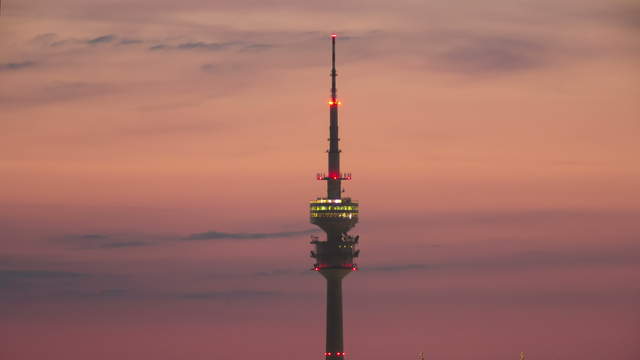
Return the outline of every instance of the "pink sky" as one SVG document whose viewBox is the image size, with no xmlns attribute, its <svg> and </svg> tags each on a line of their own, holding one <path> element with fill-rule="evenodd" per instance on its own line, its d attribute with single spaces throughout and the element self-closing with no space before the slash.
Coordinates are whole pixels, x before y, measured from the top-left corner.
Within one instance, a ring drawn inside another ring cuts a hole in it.
<svg viewBox="0 0 640 360">
<path fill-rule="evenodd" d="M 342 165 L 354 175 L 346 193 L 360 201 L 361 270 L 345 280 L 345 344 L 349 359 L 413 359 L 422 350 L 428 359 L 515 359 L 524 350 L 530 359 L 633 360 L 640 358 L 640 164 L 640 47 L 640 5 L 634 0 L 446 1 L 227 1 L 3 0 L 0 21 L 0 222 L 0 358 L 13 360 L 50 359 L 321 359 L 323 354 L 324 280 L 310 271 L 308 201 L 323 194 L 325 188 L 313 176 L 326 168 L 329 82 L 329 34 L 337 31 Z"/>
</svg>

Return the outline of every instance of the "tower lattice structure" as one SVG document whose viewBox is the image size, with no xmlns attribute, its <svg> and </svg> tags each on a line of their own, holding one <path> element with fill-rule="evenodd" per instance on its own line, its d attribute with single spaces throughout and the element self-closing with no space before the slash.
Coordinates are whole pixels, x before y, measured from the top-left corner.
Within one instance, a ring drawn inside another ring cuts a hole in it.
<svg viewBox="0 0 640 360">
<path fill-rule="evenodd" d="M 310 219 L 311 223 L 321 228 L 326 234 L 325 241 L 314 236 L 311 242 L 315 247 L 310 256 L 316 259 L 313 269 L 323 275 L 327 283 L 326 314 L 326 337 L 325 360 L 341 360 L 345 358 L 343 339 L 342 292 L 342 279 L 351 272 L 359 269 L 354 261 L 359 255 L 357 248 L 359 237 L 353 236 L 348 233 L 358 222 L 359 211 L 357 202 L 348 197 L 343 197 L 342 181 L 351 180 L 351 174 L 340 172 L 340 155 L 338 129 L 338 109 L 342 102 L 337 98 L 335 56 L 336 34 L 331 35 L 332 55 L 331 84 L 331 97 L 328 103 L 330 115 L 328 161 L 328 173 L 317 173 L 317 180 L 327 181 L 327 196 L 318 198 L 310 202 Z"/>
</svg>

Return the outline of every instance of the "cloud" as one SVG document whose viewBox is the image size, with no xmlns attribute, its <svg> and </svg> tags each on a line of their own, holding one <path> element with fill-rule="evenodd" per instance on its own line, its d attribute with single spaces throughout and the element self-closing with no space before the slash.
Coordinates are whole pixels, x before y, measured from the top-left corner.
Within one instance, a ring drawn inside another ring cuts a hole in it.
<svg viewBox="0 0 640 360">
<path fill-rule="evenodd" d="M 143 40 L 137 39 L 124 39 L 120 40 L 119 44 L 125 45 L 138 44 L 143 43 Z"/>
<path fill-rule="evenodd" d="M 91 275 L 85 273 L 53 270 L 35 270 L 13 269 L 5 269 L 0 271 L 0 299 L 9 298 L 17 296 L 32 296 L 35 294 L 49 293 L 53 291 L 58 291 L 64 287 L 91 277 Z"/>
<path fill-rule="evenodd" d="M 91 44 L 91 45 L 103 43 L 108 43 L 112 42 L 115 38 L 115 35 L 109 34 L 110 35 L 106 35 L 87 40 L 87 44 Z"/>
<path fill-rule="evenodd" d="M 435 55 L 433 66 L 441 70 L 464 74 L 496 74 L 523 71 L 543 66 L 546 62 L 546 48 L 541 42 L 515 37 L 470 36 L 462 39 L 447 49 Z"/>
<path fill-rule="evenodd" d="M 209 63 L 201 65 L 200 69 L 205 72 L 211 73 L 226 74 L 242 72 L 247 69 L 245 65 L 240 64 L 232 62 L 227 62 L 223 63 Z"/>
<path fill-rule="evenodd" d="M 489 226 L 493 225 L 512 226 L 531 226 L 549 223 L 565 222 L 569 221 L 586 222 L 608 220 L 634 219 L 639 215 L 637 211 L 605 211 L 562 209 L 516 209 L 509 211 L 471 211 L 449 212 L 430 212 L 409 214 L 401 217 L 396 217 L 389 221 L 395 223 L 409 223 L 414 224 L 418 222 L 429 228 L 459 226 Z"/>
<path fill-rule="evenodd" d="M 291 237 L 309 234 L 320 231 L 316 229 L 307 229 L 309 230 L 286 232 L 260 233 L 229 233 L 213 231 L 191 234 L 183 240 L 213 240 L 236 239 L 257 239 L 276 238 Z"/>
<path fill-rule="evenodd" d="M 55 41 L 58 37 L 59 36 L 55 33 L 49 32 L 50 33 L 45 33 L 39 34 L 33 37 L 31 40 L 32 43 L 43 45 L 50 45 L 51 42 Z"/>
<path fill-rule="evenodd" d="M 51 239 L 52 241 L 68 245 L 73 249 L 82 250 L 114 249 L 151 246 L 155 246 L 168 243 L 177 238 L 181 240 L 201 240 L 256 239 L 281 238 L 299 236 L 319 232 L 318 228 L 299 231 L 264 233 L 232 233 L 213 231 L 192 234 L 181 238 L 179 236 L 156 234 L 105 234 L 99 233 L 73 234 Z"/>
<path fill-rule="evenodd" d="M 620 15 L 620 22 L 626 25 L 635 29 L 640 29 L 640 6 L 636 5 L 634 7 L 630 6 L 622 11 Z"/>
<path fill-rule="evenodd" d="M 252 299 L 270 297 L 280 295 L 281 293 L 274 291 L 245 290 L 244 290 L 234 290 L 230 291 L 216 291 L 198 292 L 181 294 L 179 297 L 184 299 L 203 300 L 229 300 Z"/>
<path fill-rule="evenodd" d="M 201 42 L 189 42 L 178 44 L 177 47 L 179 49 L 195 49 L 216 50 L 220 50 L 233 45 L 237 44 L 237 42 L 210 43 L 199 41 Z"/>
<path fill-rule="evenodd" d="M 103 95 L 113 89 L 110 85 L 103 83 L 73 82 L 56 82 L 46 86 L 40 94 L 40 100 L 45 101 L 64 101 L 84 97 Z"/>
<path fill-rule="evenodd" d="M 278 296 L 282 294 L 278 291 L 270 291 L 253 289 L 187 290 L 183 288 L 178 284 L 161 290 L 150 284 L 151 279 L 147 278 L 143 282 L 135 281 L 129 276 L 99 273 L 91 273 L 76 271 L 65 271 L 42 269 L 5 269 L 0 271 L 0 303 L 6 302 L 13 303 L 52 302 L 64 300 L 81 301 L 120 299 L 139 301 L 156 300 L 250 300 Z"/>
<path fill-rule="evenodd" d="M 99 246 L 100 248 L 109 249 L 119 248 L 134 247 L 148 246 L 152 244 L 147 242 L 141 241 L 124 241 L 122 242 L 111 242 L 102 244 Z"/>
<path fill-rule="evenodd" d="M 0 270 L 0 303 L 12 303 L 22 305 L 26 303 L 39 303 L 43 302 L 50 303 L 63 300 L 84 301 L 127 297 L 132 299 L 140 296 L 136 293 L 121 286 L 130 286 L 127 277 L 119 276 L 68 271 L 40 270 Z"/>
<path fill-rule="evenodd" d="M 640 5 L 628 3 L 629 4 L 618 4 L 608 7 L 593 9 L 589 12 L 585 12 L 585 17 L 590 17 L 599 20 L 604 20 L 607 24 L 612 24 L 634 30 L 640 30 Z"/>
<path fill-rule="evenodd" d="M 201 69 L 206 72 L 215 72 L 220 70 L 221 68 L 222 67 L 218 64 L 214 64 L 208 63 L 209 64 L 205 64 L 201 65 Z"/>
<path fill-rule="evenodd" d="M 438 267 L 433 265 L 427 264 L 417 264 L 413 264 L 391 265 L 384 265 L 364 267 L 363 266 L 362 270 L 367 271 L 371 271 L 390 272 L 399 271 L 420 270 L 435 269 Z"/>
<path fill-rule="evenodd" d="M 68 38 L 63 39 L 56 33 L 50 32 L 46 33 L 40 34 L 32 38 L 30 42 L 35 45 L 42 47 L 60 47 L 64 45 L 75 44 L 87 45 L 89 41 L 85 39 L 81 40 Z"/>
<path fill-rule="evenodd" d="M 81 278 L 89 276 L 89 275 L 83 273 L 73 272 L 60 271 L 42 270 L 0 270 L 0 283 L 8 281 L 25 280 L 29 280 L 36 279 L 34 280 L 45 279 L 70 279 Z"/>
<path fill-rule="evenodd" d="M 134 289 L 140 285 L 131 281 L 132 277 L 124 274 L 128 269 L 119 268 L 117 273 L 94 271 L 95 262 L 79 261 L 64 261 L 65 256 L 58 256 L 53 260 L 48 256 L 37 257 L 9 256 L 4 259 L 0 258 L 0 302 L 7 302 L 16 303 L 52 301 L 67 299 L 103 298 L 128 295 L 129 290 L 125 291 L 124 289 Z"/>
<path fill-rule="evenodd" d="M 113 288 L 115 289 L 104 289 L 91 292 L 80 293 L 76 294 L 80 297 L 99 298 L 107 298 L 122 297 L 131 294 L 131 291 L 127 289 Z"/>
<path fill-rule="evenodd" d="M 298 269 L 294 270 L 290 269 L 276 269 L 269 271 L 264 271 L 253 273 L 252 276 L 259 277 L 275 277 L 279 276 L 298 275 L 305 275 L 314 273 L 310 268 L 307 270 L 302 270 L 302 271 Z"/>
<path fill-rule="evenodd" d="M 627 305 L 636 305 L 640 299 L 640 288 L 609 289 L 605 291 L 594 289 L 559 289 L 540 287 L 533 289 L 521 289 L 493 287 L 477 287 L 465 288 L 459 288 L 433 289 L 429 291 L 419 291 L 411 290 L 403 293 L 400 297 L 396 291 L 387 293 L 402 300 L 398 301 L 417 301 L 421 304 L 436 304 L 459 305 L 486 306 L 516 307 L 527 306 L 578 306 L 593 305 L 598 306 Z"/>
<path fill-rule="evenodd" d="M 160 50 L 198 50 L 217 51 L 225 49 L 232 46 L 240 44 L 242 42 L 213 42 L 193 41 L 191 42 L 184 42 L 176 45 L 161 43 L 163 44 L 157 44 L 150 47 L 149 46 L 149 50 L 155 51 Z"/>
<path fill-rule="evenodd" d="M 158 45 L 154 45 L 150 47 L 149 46 L 149 50 L 154 51 L 162 50 L 170 48 L 168 47 L 170 46 L 163 44 L 156 44 Z"/>
<path fill-rule="evenodd" d="M 115 43 L 116 40 L 120 38 L 117 42 L 118 45 L 131 45 L 143 43 L 145 40 L 125 37 L 123 38 L 114 34 L 110 34 L 88 39 L 84 38 L 61 38 L 57 33 L 45 33 L 35 36 L 30 42 L 33 44 L 46 47 L 59 47 L 65 45 L 72 45 L 81 46 L 85 48 L 89 48 L 94 45 L 111 43 Z"/>
<path fill-rule="evenodd" d="M 104 95 L 115 92 L 115 86 L 105 83 L 78 82 L 58 81 L 27 92 L 21 92 L 0 94 L 0 104 L 19 107 L 24 106 L 35 106 L 58 102 L 72 101 L 79 99 Z"/>
<path fill-rule="evenodd" d="M 264 43 L 253 43 L 255 44 L 250 44 L 245 46 L 240 50 L 245 51 L 263 51 L 268 50 L 274 47 L 276 45 Z"/>
<path fill-rule="evenodd" d="M 166 238 L 166 236 L 156 236 L 132 234 L 119 234 L 113 235 L 109 234 L 91 233 L 92 234 L 68 235 L 58 239 L 54 239 L 54 241 L 61 242 L 65 244 L 70 245 L 75 249 L 84 250 L 107 249 L 113 249 L 148 246 L 157 245 L 157 240 L 161 240 Z"/>
<path fill-rule="evenodd" d="M 32 67 L 36 65 L 36 63 L 32 61 L 24 61 L 22 62 L 15 62 L 0 64 L 0 71 L 10 71 L 21 70 L 27 68 Z"/>
<path fill-rule="evenodd" d="M 85 239 L 105 239 L 109 237 L 108 235 L 100 234 L 87 234 L 83 235 L 79 235 L 78 238 Z"/>
<path fill-rule="evenodd" d="M 418 270 L 425 271 L 446 271 L 450 270 L 473 271 L 508 271 L 551 268 L 586 266 L 609 266 L 632 265 L 640 263 L 640 251 L 633 249 L 608 250 L 594 249 L 582 250 L 578 249 L 572 252 L 563 251 L 530 251 L 490 258 L 475 258 L 436 263 L 416 263 L 366 266 L 361 268 L 362 271 L 383 272 L 410 271 Z"/>
</svg>

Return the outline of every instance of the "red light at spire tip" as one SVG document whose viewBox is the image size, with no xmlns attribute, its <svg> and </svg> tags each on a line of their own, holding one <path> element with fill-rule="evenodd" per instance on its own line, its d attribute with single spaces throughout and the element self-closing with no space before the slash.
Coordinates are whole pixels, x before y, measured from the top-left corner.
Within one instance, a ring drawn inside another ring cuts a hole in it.
<svg viewBox="0 0 640 360">
<path fill-rule="evenodd" d="M 331 35 L 332 38 L 336 38 L 337 36 L 338 35 L 334 33 L 332 34 Z"/>
</svg>

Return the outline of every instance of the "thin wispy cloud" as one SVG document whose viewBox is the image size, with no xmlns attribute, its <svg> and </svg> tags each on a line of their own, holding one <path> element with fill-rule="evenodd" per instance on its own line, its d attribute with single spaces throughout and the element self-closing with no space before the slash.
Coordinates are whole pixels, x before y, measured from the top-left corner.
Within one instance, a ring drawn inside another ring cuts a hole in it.
<svg viewBox="0 0 640 360">
<path fill-rule="evenodd" d="M 0 270 L 0 283 L 23 280 L 38 280 L 45 279 L 43 280 L 56 279 L 73 279 L 89 277 L 90 275 L 84 273 L 63 271 L 45 270 Z"/>
<path fill-rule="evenodd" d="M 37 64 L 33 61 L 23 61 L 19 62 L 12 62 L 0 64 L 0 71 L 11 71 L 22 70 L 28 68 L 33 67 Z"/>
<path fill-rule="evenodd" d="M 119 41 L 119 44 L 125 45 L 140 44 L 144 42 L 143 40 L 137 39 L 123 39 Z"/>
<path fill-rule="evenodd" d="M 258 277 L 278 277 L 282 276 L 301 275 L 313 274 L 311 267 L 307 270 L 293 269 L 276 269 L 268 271 L 264 271 L 258 272 L 251 274 L 251 276 Z"/>
<path fill-rule="evenodd" d="M 415 263 L 384 265 L 376 265 L 361 267 L 363 272 L 436 271 L 470 271 L 475 273 L 486 272 L 528 270 L 543 270 L 553 268 L 565 268 L 585 266 L 589 267 L 598 266 L 617 266 L 632 265 L 640 263 L 640 250 L 635 248 L 621 250 L 580 249 L 573 252 L 544 250 L 540 251 L 530 251 L 490 258 L 473 258 L 449 261 L 445 262 Z"/>
<path fill-rule="evenodd" d="M 260 43 L 256 43 L 254 44 L 250 44 L 245 46 L 240 50 L 245 51 L 263 51 L 271 49 L 276 46 L 272 44 Z"/>
<path fill-rule="evenodd" d="M 591 10 L 591 11 L 585 14 L 586 17 L 600 21 L 610 25 L 616 25 L 632 31 L 636 31 L 640 30 L 640 4 L 628 2 L 629 3 L 621 3 L 601 8 L 596 11 Z"/>
<path fill-rule="evenodd" d="M 511 226 L 515 225 L 524 226 L 538 226 L 543 224 L 575 222 L 587 222 L 600 221 L 604 219 L 610 220 L 621 219 L 633 219 L 639 216 L 638 211 L 611 211 L 564 209 L 533 209 L 514 209 L 510 211 L 496 211 L 492 210 L 478 211 L 436 212 L 427 212 L 404 215 L 393 219 L 395 223 L 401 222 L 412 223 L 419 222 L 430 228 L 460 226 Z"/>
<path fill-rule="evenodd" d="M 143 241 L 122 241 L 118 242 L 109 242 L 101 244 L 99 247 L 105 249 L 111 249 L 124 248 L 137 247 L 148 246 L 152 245 L 151 243 Z"/>
<path fill-rule="evenodd" d="M 496 307 L 521 309 L 525 307 L 529 308 L 554 306 L 559 307 L 592 306 L 614 306 L 619 305 L 632 306 L 640 300 L 640 288 L 617 289 L 616 291 L 603 291 L 579 289 L 538 289 L 534 291 L 530 289 L 505 289 L 488 286 L 484 288 L 432 289 L 428 291 L 403 291 L 399 293 L 395 291 L 385 291 L 381 296 L 390 296 L 403 298 L 399 302 L 417 302 L 422 305 L 429 304 L 433 305 L 439 304 L 480 307 Z"/>
<path fill-rule="evenodd" d="M 0 99 L 0 104 L 8 106 L 17 107 L 37 106 L 60 102 L 67 102 L 110 94 L 116 92 L 117 87 L 111 84 L 105 83 L 97 83 L 77 81 L 70 82 L 68 81 L 56 81 L 37 88 L 27 92 L 18 91 L 9 93 L 1 94 Z"/>
<path fill-rule="evenodd" d="M 107 35 L 101 36 L 88 40 L 87 43 L 87 44 L 94 45 L 96 44 L 107 43 L 113 42 L 115 39 L 115 35 L 111 34 Z"/>
<path fill-rule="evenodd" d="M 105 234 L 94 233 L 90 234 L 69 235 L 59 238 L 53 239 L 54 242 L 64 244 L 72 249 L 81 250 L 118 249 L 158 245 L 160 241 L 167 240 L 167 236 L 158 235 L 156 236 L 150 235 L 128 234 Z"/>
<path fill-rule="evenodd" d="M 237 73 L 241 72 L 246 69 L 247 66 L 232 62 L 226 62 L 224 63 L 209 63 L 201 65 L 200 69 L 205 72 L 215 74 L 226 74 Z"/>
<path fill-rule="evenodd" d="M 4 269 L 0 271 L 0 300 L 31 299 L 38 300 L 49 294 L 62 292 L 79 285 L 87 280 L 92 278 L 92 274 L 80 272 L 43 269 Z"/>
<path fill-rule="evenodd" d="M 230 46 L 238 44 L 237 42 L 222 42 L 220 43 L 196 41 L 198 42 L 189 42 L 181 43 L 176 46 L 177 49 L 186 50 L 194 49 L 213 50 L 221 50 Z"/>
<path fill-rule="evenodd" d="M 211 291 L 195 292 L 179 294 L 178 297 L 183 299 L 198 300 L 231 300 L 254 299 L 261 299 L 267 297 L 272 297 L 281 295 L 281 293 L 276 291 L 245 290 L 232 290 L 228 291 Z"/>
<path fill-rule="evenodd" d="M 78 235 L 77 238 L 81 239 L 96 240 L 100 240 L 109 238 L 109 235 L 103 234 L 85 234 L 83 235 Z"/>
<path fill-rule="evenodd" d="M 524 38 L 510 37 L 480 36 L 470 36 L 440 53 L 436 54 L 432 65 L 437 69 L 457 73 L 474 75 L 483 74 L 498 74 L 525 71 L 546 65 L 547 50 L 542 42 Z"/>
<path fill-rule="evenodd" d="M 194 233 L 187 236 L 178 236 L 159 234 L 110 234 L 100 233 L 74 234 L 53 238 L 52 242 L 63 244 L 73 249 L 86 250 L 112 249 L 167 245 L 173 243 L 173 240 L 199 241 L 206 240 L 231 240 L 235 239 L 246 240 L 268 239 L 275 238 L 286 238 L 306 235 L 315 233 L 319 231 L 318 229 L 306 229 L 308 230 L 281 232 L 259 232 L 255 233 L 247 232 L 239 232 L 235 233 L 227 232 L 211 231 L 199 233 Z"/>
<path fill-rule="evenodd" d="M 233 233 L 213 231 L 192 234 L 183 240 L 216 240 L 239 239 L 244 239 L 248 240 L 255 239 L 260 239 L 281 238 L 292 237 L 311 234 L 320 231 L 316 229 L 307 229 L 309 230 L 298 231 L 282 232 L 260 233 Z"/>
<path fill-rule="evenodd" d="M 193 41 L 187 41 L 189 42 L 173 43 L 160 43 L 149 47 L 149 50 L 155 51 L 162 50 L 177 50 L 186 51 L 190 50 L 197 51 L 199 50 L 204 51 L 219 51 L 227 49 L 231 47 L 237 46 L 243 43 L 238 41 L 222 42 L 215 42 Z"/>
<path fill-rule="evenodd" d="M 170 48 L 168 47 L 170 46 L 163 44 L 158 44 L 149 47 L 149 50 L 154 51 L 162 50 Z"/>
<path fill-rule="evenodd" d="M 77 297 L 98 298 L 118 298 L 126 296 L 131 294 L 131 291 L 128 289 L 114 288 L 112 289 L 104 289 L 91 292 L 87 292 L 81 293 L 76 294 Z"/>
</svg>

